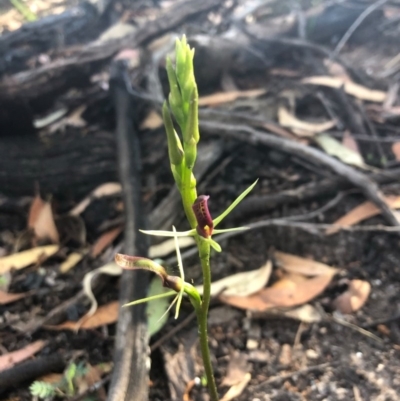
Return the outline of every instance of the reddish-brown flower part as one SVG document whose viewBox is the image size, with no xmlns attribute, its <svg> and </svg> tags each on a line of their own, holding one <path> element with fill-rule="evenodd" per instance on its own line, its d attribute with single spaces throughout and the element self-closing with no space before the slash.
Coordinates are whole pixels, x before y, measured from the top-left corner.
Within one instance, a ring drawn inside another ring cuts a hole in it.
<svg viewBox="0 0 400 401">
<path fill-rule="evenodd" d="M 209 196 L 205 195 L 200 195 L 195 201 L 192 207 L 194 213 L 197 221 L 197 225 L 196 229 L 198 234 L 204 238 L 208 238 L 212 235 L 213 227 L 213 221 L 208 208 L 208 202 Z"/>
</svg>

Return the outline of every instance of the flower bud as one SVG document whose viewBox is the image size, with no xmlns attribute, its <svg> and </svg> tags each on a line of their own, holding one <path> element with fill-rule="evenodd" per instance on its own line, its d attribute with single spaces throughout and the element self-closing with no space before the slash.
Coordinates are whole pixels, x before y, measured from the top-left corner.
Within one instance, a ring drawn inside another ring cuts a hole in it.
<svg viewBox="0 0 400 401">
<path fill-rule="evenodd" d="M 164 102 L 162 110 L 163 119 L 165 128 L 167 135 L 168 148 L 169 156 L 170 163 L 177 166 L 181 164 L 183 159 L 183 150 L 181 142 L 174 128 L 170 113 L 166 102 Z"/>
<path fill-rule="evenodd" d="M 192 90 L 190 98 L 188 116 L 187 123 L 185 129 L 183 133 L 183 140 L 185 144 L 194 141 L 195 146 L 198 143 L 199 139 L 198 112 L 198 93 L 196 85 Z M 186 147 L 185 152 L 186 154 Z"/>
<path fill-rule="evenodd" d="M 172 64 L 171 59 L 167 56 L 166 66 L 169 83 L 170 88 L 169 101 L 172 113 L 173 113 L 180 127 L 182 128 L 184 123 L 185 117 L 184 117 L 182 97 L 179 87 L 175 71 Z"/>
</svg>

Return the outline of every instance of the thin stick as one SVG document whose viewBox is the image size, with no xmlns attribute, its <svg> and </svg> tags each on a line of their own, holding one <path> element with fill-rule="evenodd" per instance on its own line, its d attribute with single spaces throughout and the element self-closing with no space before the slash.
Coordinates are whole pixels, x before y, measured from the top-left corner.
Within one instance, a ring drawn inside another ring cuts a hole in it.
<svg viewBox="0 0 400 401">
<path fill-rule="evenodd" d="M 332 54 L 333 57 L 336 57 L 338 55 L 349 39 L 365 19 L 367 16 L 387 2 L 387 0 L 381 0 L 374 3 L 372 4 L 363 11 L 350 27 L 343 36 L 337 45 L 335 49 Z"/>
</svg>

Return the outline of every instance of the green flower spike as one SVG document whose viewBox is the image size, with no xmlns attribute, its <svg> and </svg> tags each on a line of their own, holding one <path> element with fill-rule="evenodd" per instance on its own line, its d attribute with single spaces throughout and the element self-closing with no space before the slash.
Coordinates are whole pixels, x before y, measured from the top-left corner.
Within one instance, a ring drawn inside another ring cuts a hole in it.
<svg viewBox="0 0 400 401">
<path fill-rule="evenodd" d="M 116 254 L 115 259 L 116 263 L 121 267 L 127 269 L 138 269 L 151 271 L 156 274 L 161 278 L 164 287 L 171 288 L 174 290 L 168 292 L 134 301 L 123 305 L 124 307 L 131 306 L 174 295 L 177 294 L 168 308 L 159 320 L 160 320 L 169 312 L 172 307 L 176 304 L 175 320 L 178 318 L 181 304 L 184 292 L 186 293 L 191 301 L 196 310 L 200 308 L 201 300 L 199 293 L 192 285 L 184 281 L 184 272 L 182 260 L 178 242 L 177 235 L 174 235 L 176 251 L 180 275 L 180 277 L 173 276 L 169 276 L 165 268 L 157 263 L 147 258 L 137 257 L 121 254 Z M 177 234 L 174 226 L 172 226 L 173 233 Z"/>
<path fill-rule="evenodd" d="M 212 221 L 208 208 L 207 201 L 209 197 L 202 195 L 198 197 L 192 207 L 197 221 L 197 228 L 182 232 L 171 231 L 155 230 L 139 230 L 144 234 L 157 236 L 174 237 L 194 236 L 198 235 L 202 240 L 208 242 L 217 252 L 221 252 L 221 248 L 219 244 L 212 239 L 212 234 L 217 234 L 235 231 L 247 230 L 247 227 L 240 227 L 225 229 L 214 229 L 248 194 L 254 187 L 258 181 L 257 179 L 254 183 L 238 196 L 236 200 L 222 213 Z"/>
</svg>

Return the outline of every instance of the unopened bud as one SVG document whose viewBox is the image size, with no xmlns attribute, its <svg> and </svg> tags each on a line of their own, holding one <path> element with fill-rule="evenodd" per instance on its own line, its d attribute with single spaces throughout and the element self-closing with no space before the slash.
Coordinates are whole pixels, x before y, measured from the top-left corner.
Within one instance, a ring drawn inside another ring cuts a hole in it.
<svg viewBox="0 0 400 401">
<path fill-rule="evenodd" d="M 183 150 L 181 142 L 174 128 L 171 116 L 166 102 L 164 102 L 162 110 L 163 119 L 165 128 L 167 135 L 168 148 L 170 163 L 174 165 L 181 165 L 183 158 Z"/>
</svg>

